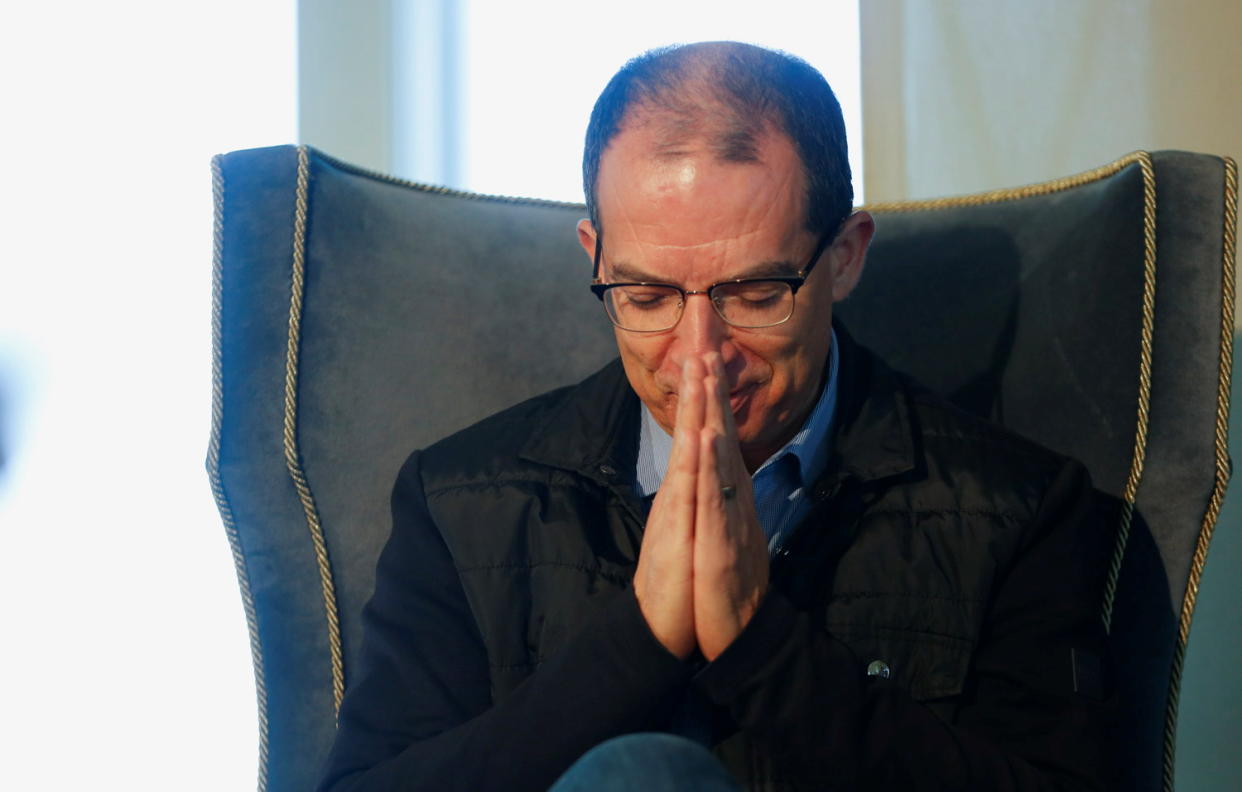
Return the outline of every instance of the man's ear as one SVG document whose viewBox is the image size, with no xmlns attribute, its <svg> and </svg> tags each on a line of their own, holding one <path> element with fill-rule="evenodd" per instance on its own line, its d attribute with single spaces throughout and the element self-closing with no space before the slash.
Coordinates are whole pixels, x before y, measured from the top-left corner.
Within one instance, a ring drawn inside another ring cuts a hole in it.
<svg viewBox="0 0 1242 792">
<path fill-rule="evenodd" d="M 591 221 L 587 218 L 582 218 L 577 225 L 578 240 L 589 258 L 593 263 L 595 251 L 596 232 Z"/>
<path fill-rule="evenodd" d="M 843 301 L 852 291 L 858 282 L 864 267 L 867 250 L 875 230 L 874 221 L 870 214 L 864 211 L 857 211 L 847 218 L 830 247 L 830 265 L 833 271 L 833 303 Z"/>
</svg>

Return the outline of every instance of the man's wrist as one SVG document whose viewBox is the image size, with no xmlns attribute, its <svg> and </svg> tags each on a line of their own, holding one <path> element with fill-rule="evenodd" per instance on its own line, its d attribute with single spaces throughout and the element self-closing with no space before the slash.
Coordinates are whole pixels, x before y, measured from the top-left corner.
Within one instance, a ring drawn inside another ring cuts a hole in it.
<svg viewBox="0 0 1242 792">
<path fill-rule="evenodd" d="M 769 587 L 749 621 L 735 639 L 713 660 L 703 665 L 694 678 L 694 682 L 717 704 L 725 704 L 733 698 L 740 687 L 755 675 L 776 650 L 787 642 L 794 629 L 798 613 L 791 602 L 780 591 Z"/>
</svg>

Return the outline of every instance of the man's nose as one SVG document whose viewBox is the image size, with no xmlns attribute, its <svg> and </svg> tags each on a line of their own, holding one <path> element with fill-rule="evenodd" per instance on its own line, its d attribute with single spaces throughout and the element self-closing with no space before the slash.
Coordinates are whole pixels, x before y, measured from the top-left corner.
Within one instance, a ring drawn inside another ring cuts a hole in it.
<svg viewBox="0 0 1242 792">
<path fill-rule="evenodd" d="M 705 294 L 686 295 L 682 317 L 675 329 L 677 335 L 676 344 L 677 358 L 676 363 L 680 366 L 688 356 L 700 356 L 704 353 L 714 351 L 725 355 L 731 329 L 715 309 L 709 297 Z"/>
</svg>

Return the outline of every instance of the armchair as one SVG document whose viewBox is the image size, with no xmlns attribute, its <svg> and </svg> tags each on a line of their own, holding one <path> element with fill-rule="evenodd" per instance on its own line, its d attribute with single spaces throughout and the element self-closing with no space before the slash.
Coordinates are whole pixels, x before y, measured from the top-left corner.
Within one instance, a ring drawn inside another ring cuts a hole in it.
<svg viewBox="0 0 1242 792">
<path fill-rule="evenodd" d="M 388 530 L 388 497 L 394 476 L 407 453 L 527 396 L 580 379 L 616 354 L 608 321 L 586 289 L 590 268 L 573 235 L 581 205 L 461 193 L 366 172 L 308 148 L 289 146 L 233 152 L 213 160 L 215 207 L 213 314 L 213 421 L 206 467 L 236 563 L 252 644 L 259 701 L 260 791 L 312 789 L 335 728 L 335 714 L 360 646 L 360 613 L 373 585 L 374 563 Z M 879 228 L 862 284 L 839 312 L 858 340 L 964 406 L 1087 463 L 1101 492 L 1101 517 L 1118 536 L 1108 595 L 1100 607 L 1121 657 L 1113 741 L 1127 756 L 1120 789 L 1170 789 L 1180 673 L 1202 566 L 1231 471 L 1226 442 L 1232 348 L 1235 164 L 1230 160 L 1178 152 L 1138 153 L 1086 173 L 1038 185 L 958 198 L 871 206 Z M 536 323 L 506 313 L 516 300 Z"/>
</svg>

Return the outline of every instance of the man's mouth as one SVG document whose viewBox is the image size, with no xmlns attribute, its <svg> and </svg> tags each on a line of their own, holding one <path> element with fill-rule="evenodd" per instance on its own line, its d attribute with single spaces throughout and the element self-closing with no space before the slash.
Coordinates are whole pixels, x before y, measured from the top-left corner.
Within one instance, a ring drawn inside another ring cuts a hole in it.
<svg viewBox="0 0 1242 792">
<path fill-rule="evenodd" d="M 749 401 L 755 391 L 757 386 L 753 383 L 732 390 L 729 394 L 729 401 L 731 410 L 735 417 L 739 414 Z"/>
<path fill-rule="evenodd" d="M 746 408 L 759 387 L 759 383 L 752 382 L 738 387 L 729 392 L 728 397 L 731 413 L 733 414 L 736 420 Z M 675 413 L 679 394 L 673 389 L 665 392 L 670 414 Z"/>
</svg>

